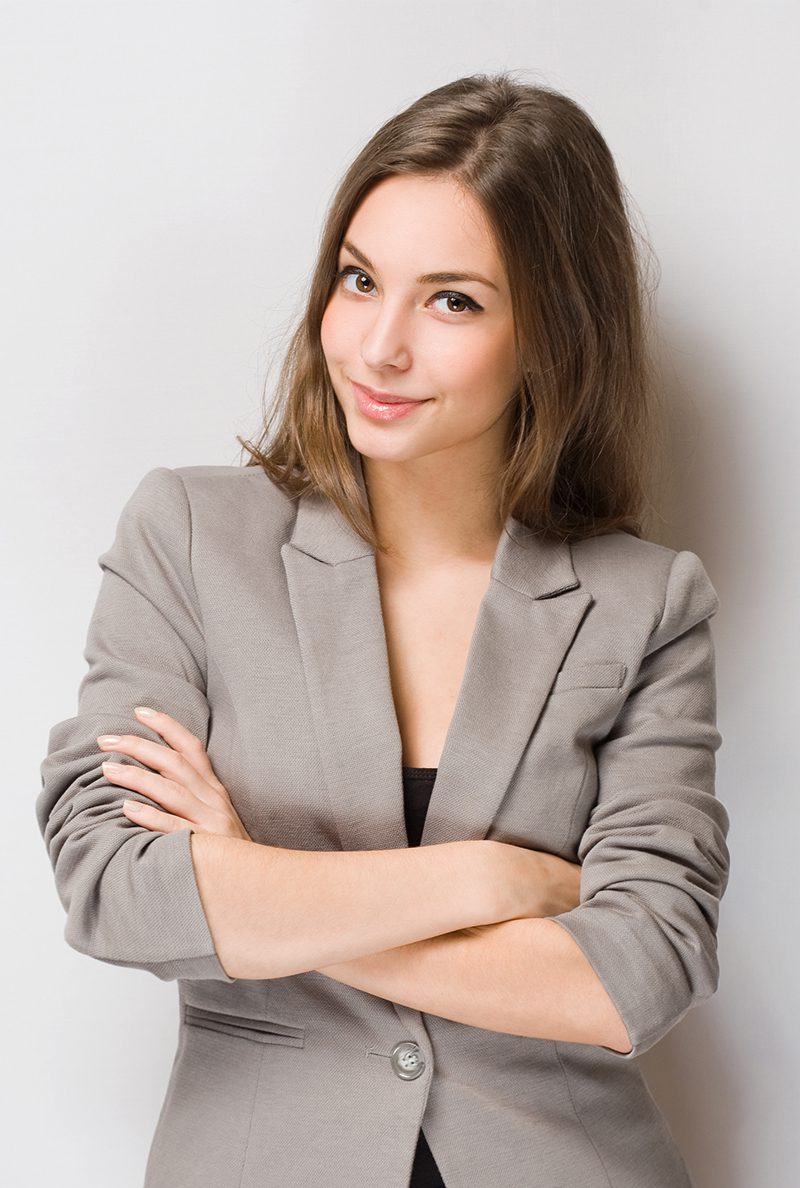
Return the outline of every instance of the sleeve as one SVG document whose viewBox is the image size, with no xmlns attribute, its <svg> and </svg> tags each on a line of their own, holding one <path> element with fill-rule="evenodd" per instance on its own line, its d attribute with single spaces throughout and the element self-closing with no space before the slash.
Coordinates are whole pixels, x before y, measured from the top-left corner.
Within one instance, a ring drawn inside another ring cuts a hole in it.
<svg viewBox="0 0 800 1188">
<path fill-rule="evenodd" d="M 709 621 L 718 608 L 719 599 L 698 556 L 683 550 L 673 556 L 661 619 L 652 632 L 636 679 L 610 733 L 597 746 L 598 797 L 577 852 L 581 864 L 581 905 L 552 918 L 572 935 L 597 973 L 627 1028 L 633 1049 L 625 1054 L 605 1048 L 621 1061 L 634 1059 L 661 1039 L 698 1002 L 713 995 L 718 986 L 717 929 L 719 904 L 729 878 L 728 814 L 715 794 L 715 754 L 722 740 L 717 728 L 714 648 Z"/>
<path fill-rule="evenodd" d="M 189 829 L 168 833 L 149 831 L 129 821 L 121 807 L 124 797 L 148 801 L 142 794 L 108 783 L 100 764 L 113 753 L 98 750 L 97 736 L 104 733 L 135 734 L 160 741 L 160 737 L 137 721 L 133 711 L 138 703 L 165 709 L 207 744 L 210 710 L 206 695 L 206 658 L 201 618 L 190 567 L 191 525 L 189 504 L 181 477 L 163 466 L 146 473 L 121 512 L 112 546 L 97 559 L 102 571 L 100 589 L 88 629 L 84 657 L 89 665 L 78 690 L 78 715 L 53 725 L 41 771 L 41 791 L 36 800 L 36 816 L 55 876 L 56 890 L 67 915 L 64 938 L 73 949 L 111 964 L 148 970 L 162 980 L 211 979 L 232 982 L 219 960 L 201 902 L 191 854 Z M 115 758 L 144 767 L 129 755 L 116 754 Z"/>
</svg>

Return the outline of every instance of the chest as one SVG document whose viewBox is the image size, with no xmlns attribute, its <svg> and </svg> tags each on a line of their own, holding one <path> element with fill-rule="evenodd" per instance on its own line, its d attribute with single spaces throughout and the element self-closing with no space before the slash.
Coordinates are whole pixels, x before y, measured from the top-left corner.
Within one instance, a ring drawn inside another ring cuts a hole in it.
<svg viewBox="0 0 800 1188">
<path fill-rule="evenodd" d="M 607 732 L 625 695 L 622 682 L 626 667 L 635 672 L 637 639 L 645 637 L 628 614 L 622 631 L 619 605 L 578 585 L 571 567 L 548 551 L 530 558 L 504 536 L 495 563 L 495 581 L 488 564 L 426 572 L 412 581 L 384 572 L 369 553 L 335 563 L 283 542 L 277 564 L 267 564 L 275 545 L 254 533 L 245 547 L 232 552 L 220 534 L 194 533 L 195 580 L 204 636 L 210 718 L 207 750 L 216 773 L 228 790 L 252 838 L 291 849 L 380 849 L 407 845 L 401 766 L 437 768 L 436 784 L 425 822 L 424 844 L 491 836 L 571 855 L 597 793 L 592 743 Z"/>
<path fill-rule="evenodd" d="M 463 680 L 481 602 L 490 583 L 491 563 L 460 564 L 457 568 L 433 571 L 411 578 L 380 571 L 379 583 L 392 693 L 402 744 L 402 764 L 415 767 L 438 767 Z"/>
</svg>

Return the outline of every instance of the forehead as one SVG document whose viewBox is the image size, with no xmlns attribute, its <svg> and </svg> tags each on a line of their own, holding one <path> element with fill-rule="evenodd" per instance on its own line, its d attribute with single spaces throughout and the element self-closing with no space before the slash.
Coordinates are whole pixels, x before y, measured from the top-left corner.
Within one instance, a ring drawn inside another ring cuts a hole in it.
<svg viewBox="0 0 800 1188">
<path fill-rule="evenodd" d="M 351 219 L 344 238 L 352 242 L 373 261 L 377 267 L 412 273 L 444 270 L 477 271 L 487 275 L 499 285 L 504 279 L 504 271 L 489 223 L 477 199 L 447 176 L 402 176 L 384 178 L 367 194 Z"/>
</svg>

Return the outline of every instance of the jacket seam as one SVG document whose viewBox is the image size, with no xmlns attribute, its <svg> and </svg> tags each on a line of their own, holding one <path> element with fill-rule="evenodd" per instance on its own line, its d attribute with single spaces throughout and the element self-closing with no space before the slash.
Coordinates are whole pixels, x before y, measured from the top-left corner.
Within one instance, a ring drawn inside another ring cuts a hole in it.
<svg viewBox="0 0 800 1188">
<path fill-rule="evenodd" d="M 613 1182 L 610 1177 L 608 1170 L 597 1146 L 587 1128 L 573 1098 L 568 1072 L 564 1066 L 559 1050 L 558 1041 L 554 1041 L 553 1045 L 556 1057 L 558 1061 L 573 1111 L 577 1120 L 596 1155 L 607 1181 L 609 1188 L 614 1188 Z"/>
<path fill-rule="evenodd" d="M 207 691 L 208 686 L 208 664 L 207 641 L 201 606 L 193 570 L 192 558 L 193 540 L 193 519 L 191 505 L 187 489 L 182 477 L 174 469 L 170 472 L 177 478 L 181 488 L 186 506 L 189 529 L 187 547 L 187 567 L 190 580 L 193 599 L 197 614 L 203 641 L 204 684 Z"/>
<path fill-rule="evenodd" d="M 667 575 L 664 591 L 664 596 L 661 614 L 656 628 L 656 632 L 662 625 L 666 612 L 669 593 L 672 578 L 672 574 L 675 563 L 680 554 L 677 550 L 672 559 Z"/>
<path fill-rule="evenodd" d="M 650 643 L 658 633 L 664 621 L 666 613 L 673 571 L 675 563 L 680 554 L 677 550 L 673 556 L 666 578 L 664 589 L 662 607 L 658 620 L 651 633 L 648 642 L 643 658 L 642 663 L 652 655 L 653 651 L 650 647 Z"/>
<path fill-rule="evenodd" d="M 262 1045 L 262 1049 L 258 1072 L 252 1098 L 251 1109 L 247 1130 L 238 1182 L 238 1188 L 242 1188 L 250 1147 L 255 1115 L 256 1103 L 260 1093 L 263 1070 L 266 1053 L 266 1045 Z"/>
<path fill-rule="evenodd" d="M 580 786 L 574 802 L 569 824 L 563 845 L 569 844 L 569 839 L 572 835 L 572 831 L 575 819 L 586 785 L 589 772 L 590 761 L 589 752 L 584 748 L 584 770 Z"/>
</svg>

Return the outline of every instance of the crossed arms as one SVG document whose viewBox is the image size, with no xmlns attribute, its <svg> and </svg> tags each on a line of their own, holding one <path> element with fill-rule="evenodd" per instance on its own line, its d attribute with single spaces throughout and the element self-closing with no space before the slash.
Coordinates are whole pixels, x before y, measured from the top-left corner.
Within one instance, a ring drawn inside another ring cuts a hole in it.
<svg viewBox="0 0 800 1188">
<path fill-rule="evenodd" d="M 260 978 L 287 976 L 311 969 L 380 997 L 473 1026 L 522 1035 L 600 1044 L 628 1053 L 631 1046 L 624 1025 L 596 973 L 572 937 L 550 919 L 506 917 L 526 908 L 522 887 L 516 895 L 501 866 L 504 848 L 489 842 L 457 842 L 403 850 L 322 853 L 276 849 L 198 832 L 191 839 L 199 890 L 221 963 L 231 977 Z M 475 924 L 486 926 L 475 935 L 456 931 Z"/>
<path fill-rule="evenodd" d="M 159 467 L 146 475 L 124 509 L 113 546 L 99 559 L 105 574 L 84 650 L 90 667 L 80 689 L 78 715 L 51 728 L 36 812 L 67 918 L 65 940 L 77 950 L 111 963 L 149 970 L 162 979 L 277 977 L 309 969 L 399 1003 L 466 1023 L 510 1033 L 601 1045 L 627 1060 L 646 1050 L 717 986 L 716 932 L 718 903 L 728 881 L 727 812 L 714 795 L 715 699 L 713 648 L 708 620 L 716 609 L 716 596 L 696 555 L 683 551 L 674 556 L 661 612 L 636 679 L 610 733 L 596 749 L 599 796 L 577 850 L 581 874 L 580 905 L 548 918 L 518 918 L 517 907 L 493 893 L 493 874 L 475 879 L 475 842 L 356 853 L 290 851 L 208 834 L 154 833 L 132 827 L 120 810 L 121 793 L 102 776 L 95 737 L 102 732 L 128 732 L 131 706 L 154 698 L 200 739 L 208 734 L 209 706 L 205 694 L 205 640 L 190 567 L 191 518 L 180 476 Z M 476 935 L 458 931 L 471 925 L 485 925 Z"/>
</svg>

